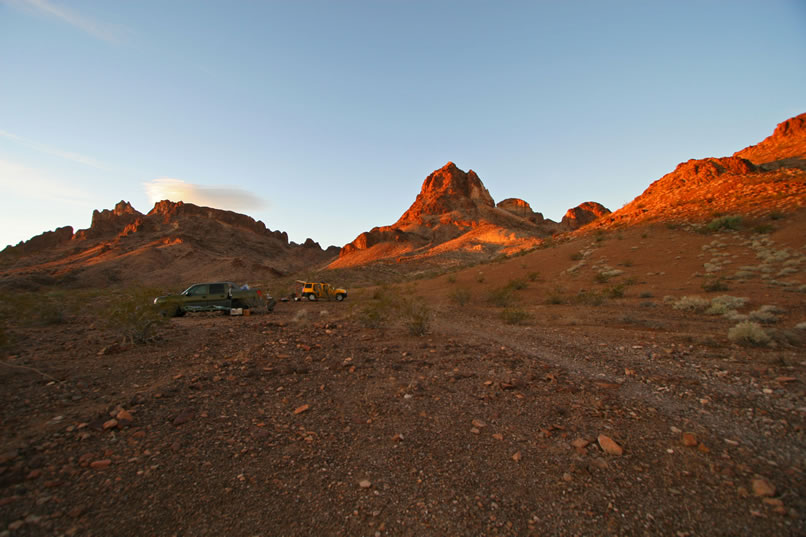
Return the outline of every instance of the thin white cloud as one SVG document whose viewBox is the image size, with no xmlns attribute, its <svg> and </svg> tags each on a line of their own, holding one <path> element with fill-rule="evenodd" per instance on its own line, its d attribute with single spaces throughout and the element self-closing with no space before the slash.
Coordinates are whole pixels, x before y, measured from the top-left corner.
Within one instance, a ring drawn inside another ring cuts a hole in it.
<svg viewBox="0 0 806 537">
<path fill-rule="evenodd" d="M 0 137 L 12 140 L 20 144 L 46 154 L 52 155 L 67 160 L 102 170 L 108 171 L 107 167 L 97 160 L 91 157 L 68 151 L 56 148 L 27 139 L 6 131 L 0 130 Z"/>
<path fill-rule="evenodd" d="M 51 177 L 48 173 L 38 169 L 30 168 L 16 162 L 0 159 L 0 186 L 2 186 L 4 195 L 14 194 L 31 199 L 54 200 L 74 204 L 85 204 L 91 197 L 88 192 L 65 183 L 64 179 Z"/>
<path fill-rule="evenodd" d="M 267 207 L 267 202 L 259 196 L 240 188 L 222 187 L 214 187 L 198 185 L 174 178 L 159 178 L 144 184 L 146 192 L 152 204 L 162 200 L 168 200 L 176 202 L 181 201 L 198 205 L 237 211 L 261 209 Z"/>
<path fill-rule="evenodd" d="M 120 42 L 129 31 L 123 27 L 102 22 L 80 14 L 75 11 L 47 0 L 0 0 L 0 1 L 24 10 L 31 11 L 60 20 L 92 36 L 107 42 L 116 43 Z"/>
</svg>

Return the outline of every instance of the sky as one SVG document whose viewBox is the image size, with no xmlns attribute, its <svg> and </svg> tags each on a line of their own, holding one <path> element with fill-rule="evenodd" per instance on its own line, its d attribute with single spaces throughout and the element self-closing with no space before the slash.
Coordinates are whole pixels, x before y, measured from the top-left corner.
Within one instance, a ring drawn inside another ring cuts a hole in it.
<svg viewBox="0 0 806 537">
<path fill-rule="evenodd" d="M 593 1 L 289 0 L 212 1 L 0 0 L 0 248 L 62 226 L 89 228 L 93 209 L 110 209 L 123 199 L 145 214 L 162 198 L 244 212 L 299 243 L 310 237 L 324 246 L 346 244 L 371 227 L 393 224 L 415 199 L 426 176 L 451 160 L 462 170 L 474 169 L 497 202 L 511 196 L 523 199 L 549 219 L 560 220 L 567 209 L 586 201 L 598 201 L 614 211 L 640 194 L 653 182 L 687 159 L 727 156 L 770 135 L 779 122 L 806 111 L 806 4 L 803 0 Z"/>
</svg>

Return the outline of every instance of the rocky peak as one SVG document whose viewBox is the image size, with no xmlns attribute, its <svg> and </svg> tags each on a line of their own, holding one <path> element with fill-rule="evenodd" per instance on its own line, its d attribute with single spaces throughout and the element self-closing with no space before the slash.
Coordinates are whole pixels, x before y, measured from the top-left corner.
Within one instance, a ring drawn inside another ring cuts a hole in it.
<svg viewBox="0 0 806 537">
<path fill-rule="evenodd" d="M 401 217 L 397 224 L 406 223 L 422 222 L 423 217 L 439 215 L 455 211 L 464 212 L 473 212 L 480 207 L 495 207 L 494 201 L 476 173 L 472 170 L 465 172 L 459 169 L 453 162 L 449 162 L 441 168 L 431 173 L 424 181 L 420 192 L 412 205 Z"/>
<path fill-rule="evenodd" d="M 603 216 L 610 214 L 611 211 L 599 203 L 590 201 L 581 204 L 573 208 L 568 210 L 562 219 L 561 224 L 571 229 L 577 229 Z"/>
<path fill-rule="evenodd" d="M 530 221 L 536 224 L 540 224 L 544 222 L 544 218 L 542 214 L 538 212 L 534 212 L 529 204 L 524 200 L 517 198 L 508 198 L 500 202 L 495 206 L 498 208 Z"/>
<path fill-rule="evenodd" d="M 779 124 L 771 135 L 758 144 L 748 147 L 734 154 L 734 156 L 749 160 L 758 165 L 766 165 L 764 169 L 772 169 L 783 167 L 806 169 L 806 113 L 788 119 Z"/>
</svg>

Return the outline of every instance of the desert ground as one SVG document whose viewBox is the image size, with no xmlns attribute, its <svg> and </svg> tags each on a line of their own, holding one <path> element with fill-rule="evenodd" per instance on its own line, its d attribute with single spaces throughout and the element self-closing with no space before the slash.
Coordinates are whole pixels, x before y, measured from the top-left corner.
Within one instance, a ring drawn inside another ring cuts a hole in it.
<svg viewBox="0 0 806 537">
<path fill-rule="evenodd" d="M 57 317 L 6 310 L 6 342 L 0 376 L 0 537 L 47 535 L 351 536 L 552 535 L 781 536 L 806 534 L 806 401 L 803 394 L 806 377 L 806 211 L 706 230 L 683 225 L 657 224 L 574 236 L 518 256 L 408 281 L 353 288 L 346 302 L 281 302 L 273 312 L 240 317 L 194 313 L 159 326 L 148 344 L 121 344 L 121 332 L 98 312 L 124 295 L 114 288 L 74 294 Z"/>
</svg>

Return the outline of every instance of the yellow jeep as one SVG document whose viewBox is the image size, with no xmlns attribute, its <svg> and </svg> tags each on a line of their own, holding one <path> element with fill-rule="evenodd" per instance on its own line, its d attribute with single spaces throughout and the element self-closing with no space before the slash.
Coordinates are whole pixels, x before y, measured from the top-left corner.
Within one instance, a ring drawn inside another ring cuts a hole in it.
<svg viewBox="0 0 806 537">
<path fill-rule="evenodd" d="M 347 296 L 347 291 L 342 288 L 336 288 L 327 283 L 317 282 L 308 282 L 297 280 L 297 283 L 302 284 L 301 296 L 311 301 L 322 299 L 334 299 L 338 301 L 343 301 Z"/>
</svg>

